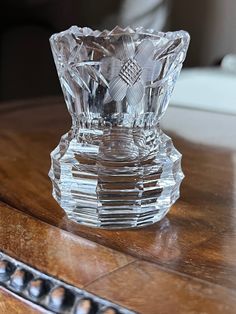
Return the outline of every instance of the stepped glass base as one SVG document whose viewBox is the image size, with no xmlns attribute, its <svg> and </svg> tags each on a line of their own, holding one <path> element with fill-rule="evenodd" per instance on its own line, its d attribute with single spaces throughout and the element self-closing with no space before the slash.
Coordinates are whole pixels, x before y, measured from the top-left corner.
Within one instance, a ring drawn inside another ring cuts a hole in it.
<svg viewBox="0 0 236 314">
<path fill-rule="evenodd" d="M 62 137 L 58 146 L 51 154 L 52 165 L 49 174 L 53 184 L 53 196 L 66 212 L 69 218 L 83 225 L 111 229 L 134 228 L 152 224 L 162 219 L 179 196 L 179 187 L 184 176 L 181 170 L 181 154 L 175 149 L 170 138 L 157 127 L 145 130 L 138 130 L 126 128 L 113 128 L 106 132 L 99 129 L 91 131 L 87 129 L 74 127 Z"/>
</svg>

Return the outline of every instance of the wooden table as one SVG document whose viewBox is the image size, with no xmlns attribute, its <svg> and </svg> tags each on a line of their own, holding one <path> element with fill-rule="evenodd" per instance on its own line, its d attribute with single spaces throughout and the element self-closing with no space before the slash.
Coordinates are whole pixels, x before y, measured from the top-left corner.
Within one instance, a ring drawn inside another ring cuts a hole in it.
<svg viewBox="0 0 236 314">
<path fill-rule="evenodd" d="M 67 220 L 63 211 L 51 196 L 51 184 L 47 175 L 50 164 L 49 153 L 58 144 L 60 136 L 70 128 L 70 119 L 61 98 L 48 98 L 0 104 L 0 250 L 8 255 L 45 273 L 137 312 L 146 314 L 171 313 L 236 313 L 236 117 L 232 116 L 174 107 L 168 109 L 164 123 L 165 131 L 171 135 L 177 148 L 183 153 L 183 169 L 186 176 L 181 189 L 181 197 L 164 220 L 152 226 L 138 230 L 114 231 L 94 229 L 81 226 Z M 7 289 L 0 287 L 0 313 L 42 313 L 42 309 L 14 295 Z"/>
</svg>

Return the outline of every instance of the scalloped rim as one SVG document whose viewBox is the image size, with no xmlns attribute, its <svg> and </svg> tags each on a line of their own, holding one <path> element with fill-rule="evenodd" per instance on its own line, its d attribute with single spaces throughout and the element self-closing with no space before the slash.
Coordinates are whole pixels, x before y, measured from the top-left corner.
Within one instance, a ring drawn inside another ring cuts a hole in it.
<svg viewBox="0 0 236 314">
<path fill-rule="evenodd" d="M 102 31 L 98 30 L 94 30 L 88 27 L 80 27 L 73 25 L 75 26 L 72 26 L 68 29 L 64 31 L 57 33 L 53 34 L 50 38 L 50 40 L 55 39 L 56 39 L 67 34 L 73 34 L 77 36 L 78 37 L 88 37 L 88 36 L 96 38 L 102 37 L 117 36 L 128 34 L 137 34 L 146 35 L 154 37 L 161 37 L 173 40 L 177 38 L 182 38 L 187 42 L 189 42 L 190 38 L 190 36 L 188 32 L 183 30 L 168 32 L 164 32 L 156 31 L 153 29 L 146 29 L 143 27 L 131 28 L 133 27 L 128 26 L 124 28 L 117 26 L 111 30 L 106 29 Z"/>
</svg>

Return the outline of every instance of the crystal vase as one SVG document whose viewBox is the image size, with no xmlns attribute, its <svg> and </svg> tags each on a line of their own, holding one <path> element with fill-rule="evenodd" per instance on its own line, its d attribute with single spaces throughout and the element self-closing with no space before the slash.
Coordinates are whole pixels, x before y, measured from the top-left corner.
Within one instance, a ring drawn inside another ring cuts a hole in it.
<svg viewBox="0 0 236 314">
<path fill-rule="evenodd" d="M 110 31 L 101 31 L 73 26 L 65 31 L 51 36 L 50 42 L 65 101 L 72 118 L 72 126 L 68 133 L 62 136 L 60 143 L 51 154 L 51 168 L 49 173 L 53 186 L 53 195 L 62 208 L 66 211 L 68 218 L 85 225 L 104 228 L 127 228 L 140 227 L 157 222 L 164 217 L 174 202 L 178 199 L 180 184 L 183 178 L 181 167 L 181 155 L 174 147 L 170 138 L 160 129 L 159 122 L 165 112 L 188 49 L 189 35 L 184 31 L 163 33 L 141 28 L 133 29 L 129 27 L 124 29 L 117 27 Z"/>
</svg>

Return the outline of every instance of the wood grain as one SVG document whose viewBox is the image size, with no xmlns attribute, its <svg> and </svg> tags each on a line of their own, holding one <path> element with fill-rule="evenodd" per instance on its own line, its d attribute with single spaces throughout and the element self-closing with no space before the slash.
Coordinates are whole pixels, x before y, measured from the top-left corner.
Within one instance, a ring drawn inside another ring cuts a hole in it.
<svg viewBox="0 0 236 314">
<path fill-rule="evenodd" d="M 140 261 L 137 261 L 103 278 L 88 286 L 87 289 L 100 295 L 106 298 L 116 300 L 118 303 L 130 308 L 135 308 L 138 312 L 143 313 L 155 314 L 159 313 L 164 314 L 210 313 L 220 314 L 225 313 L 235 313 L 235 308 L 236 293 L 224 288 L 218 286 L 214 286 L 208 283 L 197 280 L 193 280 L 187 276 L 183 276 L 177 273 L 163 271 L 156 265 Z"/>
<path fill-rule="evenodd" d="M 24 299 L 17 297 L 12 293 L 8 291 L 1 287 L 0 288 L 0 313 L 3 314 L 46 314 L 50 312 L 45 310 L 44 310 L 36 305 L 33 304 L 25 301 Z"/>
<path fill-rule="evenodd" d="M 235 291 L 236 289 L 236 233 L 235 226 L 229 226 L 228 229 L 223 232 L 218 234 L 209 240 L 202 244 L 194 248 L 186 254 L 185 258 L 174 268 L 180 272 L 183 272 L 192 276 L 199 277 L 203 279 L 217 284 L 226 287 Z M 231 224 L 235 222 L 235 218 L 232 218 Z"/>
<path fill-rule="evenodd" d="M 67 232 L 51 226 L 32 217 L 22 213 L 15 209 L 0 203 L 0 248 L 9 255 L 33 266 L 42 272 L 48 273 L 52 276 L 56 277 L 78 287 L 82 287 L 99 278 L 133 261 L 132 257 L 118 252 L 80 237 L 75 237 Z"/>
<path fill-rule="evenodd" d="M 236 240 L 235 232 L 236 220 L 236 117 L 232 116 L 179 108 L 170 108 L 164 121 L 164 127 L 173 139 L 175 146 L 183 153 L 183 169 L 186 176 L 181 189 L 181 198 L 173 207 L 165 219 L 155 225 L 138 230 L 112 231 L 87 228 L 69 221 L 62 210 L 51 196 L 51 184 L 47 175 L 50 165 L 49 153 L 58 144 L 60 136 L 70 128 L 70 118 L 60 98 L 50 98 L 32 100 L 0 105 L 0 198 L 3 208 L 0 212 L 4 234 L 11 231 L 11 244 L 7 244 L 6 236 L 0 243 L 0 247 L 7 249 L 16 257 L 21 257 L 24 261 L 35 265 L 77 285 L 87 285 L 94 281 L 93 291 L 100 293 L 101 289 L 96 282 L 102 282 L 103 294 L 109 296 L 111 277 L 123 269 L 132 269 L 133 265 L 131 256 L 137 260 L 143 259 L 147 261 L 145 268 L 154 267 L 150 262 L 161 266 L 163 272 L 178 272 L 179 279 L 189 278 L 189 287 L 199 279 L 218 296 L 222 288 L 223 297 L 228 290 L 231 297 L 222 299 L 205 297 L 202 293 L 199 302 L 207 305 L 204 313 L 220 313 L 220 306 L 225 310 L 221 313 L 232 313 L 232 309 L 236 304 L 233 297 L 236 290 L 236 254 L 235 250 Z M 128 288 L 133 294 L 129 280 L 134 286 L 140 279 L 141 273 L 133 271 L 133 279 L 126 278 Z M 59 242 L 64 242 L 70 257 L 70 267 L 66 269 L 66 259 Z M 83 261 L 88 261 L 90 266 L 86 270 L 75 262 L 85 253 Z M 177 292 L 171 289 L 172 277 L 164 277 L 166 286 L 174 297 Z M 150 304 L 154 307 L 155 292 L 151 288 L 148 296 L 148 289 L 142 294 L 154 299 Z M 57 265 L 53 265 L 53 258 L 58 256 L 63 270 L 62 274 L 58 270 Z M 27 229 L 35 240 L 27 242 L 27 234 L 22 231 Z M 48 253 L 42 254 L 42 246 L 40 242 L 47 243 Z M 94 254 L 99 257 L 95 268 L 90 257 Z M 121 302 L 136 302 L 127 292 L 127 298 Z M 93 249 L 83 244 L 88 238 L 94 246 Z M 162 303 L 162 314 L 169 309 L 167 304 Z M 179 292 L 177 300 L 185 302 L 187 294 L 181 299 Z M 144 313 L 155 313 L 150 306 L 148 311 L 140 310 Z M 34 229 L 46 231 L 37 236 Z M 76 280 L 76 274 L 79 270 L 82 274 L 81 278 Z M 192 310 L 188 307 L 189 313 L 198 313 L 196 309 Z M 11 223 L 6 229 L 5 225 L 8 218 Z M 42 257 L 50 262 L 43 265 Z M 30 256 L 31 247 L 34 247 L 34 253 Z M 22 233 L 16 233 L 18 225 Z M 98 252 L 94 253 L 98 245 L 100 244 Z M 22 252 L 25 245 L 27 253 Z M 51 236 L 44 236 L 48 232 Z M 121 256 L 116 251 L 122 252 Z M 50 258 L 46 256 L 50 253 Z"/>
</svg>

